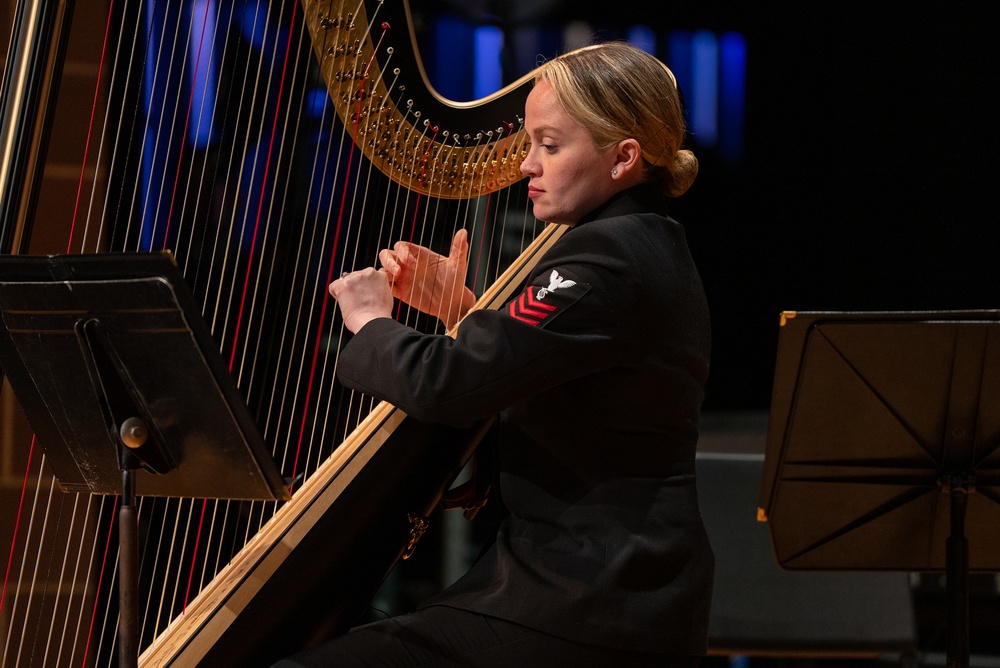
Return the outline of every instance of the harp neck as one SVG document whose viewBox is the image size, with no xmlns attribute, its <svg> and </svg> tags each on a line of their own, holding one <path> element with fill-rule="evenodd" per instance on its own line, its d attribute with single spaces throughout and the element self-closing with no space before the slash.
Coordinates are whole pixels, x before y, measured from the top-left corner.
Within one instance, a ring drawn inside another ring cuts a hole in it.
<svg viewBox="0 0 1000 668">
<path fill-rule="evenodd" d="M 504 189 L 522 178 L 520 166 L 527 152 L 527 139 L 523 127 L 524 102 L 534 77 L 529 74 L 491 96 L 474 102 L 456 103 L 441 97 L 430 85 L 417 50 L 408 3 L 374 3 L 370 13 L 366 5 L 340 0 L 303 0 L 305 21 L 335 110 L 365 156 L 390 179 L 421 194 L 447 199 L 468 199 Z M 400 29 L 392 26 L 409 26 L 409 39 L 396 41 L 400 45 L 387 50 L 381 46 L 385 32 Z M 408 89 L 396 83 L 401 80 L 423 82 L 423 90 Z M 392 10 L 406 12 L 398 17 L 385 16 Z"/>
</svg>

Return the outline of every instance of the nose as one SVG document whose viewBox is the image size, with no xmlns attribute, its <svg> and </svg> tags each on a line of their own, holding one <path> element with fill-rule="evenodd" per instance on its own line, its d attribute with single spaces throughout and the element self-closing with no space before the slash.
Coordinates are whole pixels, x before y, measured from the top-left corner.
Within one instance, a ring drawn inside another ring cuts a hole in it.
<svg viewBox="0 0 1000 668">
<path fill-rule="evenodd" d="M 534 157 L 536 153 L 534 146 L 530 144 L 527 154 L 522 162 L 520 166 L 520 171 L 525 175 L 530 177 L 538 175 L 538 164 Z"/>
</svg>

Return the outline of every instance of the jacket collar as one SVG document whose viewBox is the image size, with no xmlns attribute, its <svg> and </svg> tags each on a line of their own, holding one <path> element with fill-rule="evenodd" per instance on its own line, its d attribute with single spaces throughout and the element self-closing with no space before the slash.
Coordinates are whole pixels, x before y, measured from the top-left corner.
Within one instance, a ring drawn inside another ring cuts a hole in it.
<svg viewBox="0 0 1000 668">
<path fill-rule="evenodd" d="M 581 225 L 593 220 L 643 213 L 656 213 L 667 216 L 667 199 L 653 184 L 643 183 L 615 194 L 603 204 L 582 218 L 575 226 Z"/>
</svg>

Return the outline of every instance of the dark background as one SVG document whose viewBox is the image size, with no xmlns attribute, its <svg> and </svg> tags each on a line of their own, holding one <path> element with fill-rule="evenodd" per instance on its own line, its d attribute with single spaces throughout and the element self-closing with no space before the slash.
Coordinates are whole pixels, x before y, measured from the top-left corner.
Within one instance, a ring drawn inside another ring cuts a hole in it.
<svg viewBox="0 0 1000 668">
<path fill-rule="evenodd" d="M 459 10 L 468 20 L 499 23 L 507 31 L 584 19 L 603 37 L 616 37 L 628 26 L 640 22 L 663 34 L 676 29 L 741 32 L 747 43 L 746 109 L 743 159 L 734 164 L 705 148 L 694 147 L 701 163 L 699 179 L 675 205 L 674 214 L 685 226 L 704 279 L 713 314 L 714 350 L 706 410 L 763 410 L 769 406 L 779 314 L 784 310 L 810 311 L 1000 309 L 1000 281 L 995 266 L 1000 240 L 995 212 L 997 201 L 997 24 L 983 4 L 852 2 L 829 3 L 645 2 L 437 0 L 421 4 L 429 14 Z"/>
</svg>

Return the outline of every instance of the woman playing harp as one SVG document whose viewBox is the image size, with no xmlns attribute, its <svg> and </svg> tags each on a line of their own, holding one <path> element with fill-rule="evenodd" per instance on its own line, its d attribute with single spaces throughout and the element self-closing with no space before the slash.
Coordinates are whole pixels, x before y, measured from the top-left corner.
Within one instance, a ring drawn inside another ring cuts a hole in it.
<svg viewBox="0 0 1000 668">
<path fill-rule="evenodd" d="M 345 274 L 329 286 L 354 337 L 340 356 L 339 377 L 344 384 L 393 403 L 418 419 L 462 425 L 497 413 L 500 495 L 509 512 L 493 544 L 463 578 L 414 613 L 363 626 L 338 639 L 280 663 L 284 666 L 396 665 L 695 665 L 705 651 L 713 558 L 697 507 L 694 473 L 698 422 L 709 358 L 709 319 L 704 293 L 681 226 L 667 216 L 665 196 L 681 195 L 694 179 L 698 161 L 681 146 L 684 130 L 676 81 L 659 61 L 628 45 L 613 43 L 573 51 L 540 67 L 526 106 L 525 126 L 532 145 L 523 165 L 536 217 L 572 228 L 537 263 L 521 293 L 500 311 L 473 311 L 461 324 L 456 338 L 419 333 L 391 319 L 394 295 L 451 324 L 467 312 L 472 297 L 464 286 L 465 236 L 460 231 L 447 258 L 404 242 L 379 254 L 384 267 Z"/>
</svg>

